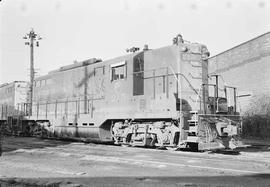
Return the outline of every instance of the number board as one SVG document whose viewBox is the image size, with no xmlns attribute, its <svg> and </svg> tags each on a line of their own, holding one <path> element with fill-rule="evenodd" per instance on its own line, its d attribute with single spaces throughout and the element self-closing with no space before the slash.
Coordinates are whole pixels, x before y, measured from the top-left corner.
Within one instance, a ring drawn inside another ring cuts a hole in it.
<svg viewBox="0 0 270 187">
<path fill-rule="evenodd" d="M 201 55 L 199 54 L 183 53 L 185 54 L 182 54 L 182 60 L 187 61 L 201 61 Z"/>
</svg>

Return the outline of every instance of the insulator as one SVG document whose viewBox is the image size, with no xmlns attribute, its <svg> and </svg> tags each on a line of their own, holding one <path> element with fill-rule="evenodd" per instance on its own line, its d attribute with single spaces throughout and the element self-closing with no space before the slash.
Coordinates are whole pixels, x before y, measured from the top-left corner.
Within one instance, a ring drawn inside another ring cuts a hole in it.
<svg viewBox="0 0 270 187">
<path fill-rule="evenodd" d="M 147 44 L 145 44 L 143 50 L 145 51 L 149 49 Z"/>
</svg>

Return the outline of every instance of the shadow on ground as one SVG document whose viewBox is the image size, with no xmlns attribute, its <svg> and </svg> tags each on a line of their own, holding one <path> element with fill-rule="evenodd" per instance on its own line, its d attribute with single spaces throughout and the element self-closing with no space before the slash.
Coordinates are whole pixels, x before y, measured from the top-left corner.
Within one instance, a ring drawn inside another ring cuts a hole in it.
<svg viewBox="0 0 270 187">
<path fill-rule="evenodd" d="M 20 149 L 32 149 L 50 147 L 55 147 L 61 145 L 66 145 L 71 143 L 75 141 L 70 141 L 68 140 L 64 141 L 40 138 L 28 137 L 19 137 L 7 136 L 2 139 L 2 152 L 7 152 L 14 151 Z"/>
<path fill-rule="evenodd" d="M 244 139 L 241 141 L 245 144 L 243 145 L 248 145 L 247 147 L 237 148 L 238 151 L 243 152 L 270 152 L 270 140 L 264 140 L 248 139 Z"/>
<path fill-rule="evenodd" d="M 270 152 L 270 146 L 262 145 L 252 145 L 250 146 L 249 146 L 245 148 L 238 148 L 236 149 L 240 152 Z"/>
<path fill-rule="evenodd" d="M 33 186 L 37 187 L 41 186 L 54 187 L 70 186 L 74 187 L 95 186 L 99 187 L 100 186 L 120 187 L 129 186 L 144 186 L 157 187 L 161 186 L 174 187 L 174 186 L 181 187 L 212 187 L 247 186 L 269 186 L 270 182 L 270 174 L 256 174 L 258 175 L 236 176 L 211 176 L 199 177 L 195 176 L 179 177 L 161 176 L 163 177 L 94 177 L 72 178 L 27 178 L 0 178 L 0 184 L 7 187 L 12 186 L 12 187 L 23 186 Z"/>
<path fill-rule="evenodd" d="M 242 139 L 241 141 L 243 144 L 243 146 L 238 147 L 232 150 L 220 149 L 212 151 L 209 153 L 227 154 L 234 155 L 238 155 L 244 152 L 259 152 L 257 153 L 264 152 L 270 152 L 270 140 L 265 140 L 247 139 Z"/>
<path fill-rule="evenodd" d="M 39 138 L 33 137 L 21 137 L 7 136 L 2 139 L 2 153 L 4 152 L 8 152 L 20 149 L 36 149 L 48 147 L 54 147 L 62 145 L 66 145 L 75 142 L 79 142 L 101 144 L 100 142 L 82 141 L 78 139 L 60 139 L 62 140 L 54 139 Z M 250 139 L 246 140 L 243 140 L 244 145 L 248 145 L 245 147 L 236 148 L 235 151 L 213 151 L 213 153 L 225 154 L 229 154 L 236 155 L 241 154 L 241 152 L 270 152 L 270 142 L 268 141 L 264 141 L 260 140 L 260 141 Z M 202 152 L 200 151 L 193 151 L 189 149 L 182 149 L 179 151 L 196 152 Z M 107 143 L 108 145 L 112 145 L 112 143 Z"/>
</svg>

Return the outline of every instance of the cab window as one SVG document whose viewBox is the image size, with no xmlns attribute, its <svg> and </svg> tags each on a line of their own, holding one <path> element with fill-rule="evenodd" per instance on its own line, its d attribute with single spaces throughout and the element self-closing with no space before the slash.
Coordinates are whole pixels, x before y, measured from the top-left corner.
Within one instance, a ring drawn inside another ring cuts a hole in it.
<svg viewBox="0 0 270 187">
<path fill-rule="evenodd" d="M 126 70 L 126 64 L 125 62 L 123 63 L 119 63 L 111 65 L 111 81 L 119 80 L 124 79 L 125 79 L 127 75 Z"/>
</svg>

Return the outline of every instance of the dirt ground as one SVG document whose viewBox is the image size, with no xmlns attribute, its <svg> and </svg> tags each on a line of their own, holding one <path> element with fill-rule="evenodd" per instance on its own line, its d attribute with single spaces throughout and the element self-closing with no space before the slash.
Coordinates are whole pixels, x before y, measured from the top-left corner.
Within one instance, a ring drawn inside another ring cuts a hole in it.
<svg viewBox="0 0 270 187">
<path fill-rule="evenodd" d="M 182 186 L 186 187 L 211 186 L 270 186 L 270 142 L 253 142 L 249 140 L 244 140 L 250 145 L 245 148 L 239 149 L 240 155 L 233 155 L 221 154 L 210 152 L 192 152 L 168 150 L 146 149 L 142 148 L 128 147 L 77 142 L 63 141 L 34 138 L 18 137 L 5 137 L 3 147 L 3 154 L 0 158 L 0 186 L 74 186 L 154 186 Z"/>
</svg>

